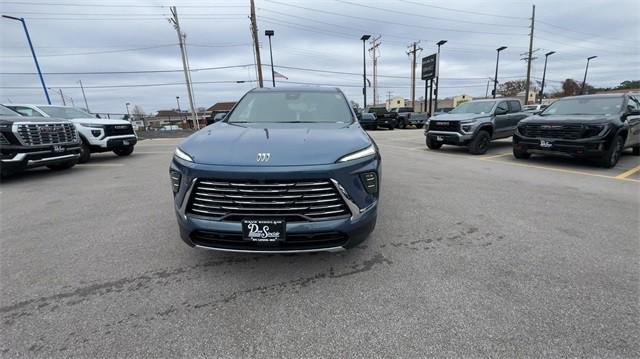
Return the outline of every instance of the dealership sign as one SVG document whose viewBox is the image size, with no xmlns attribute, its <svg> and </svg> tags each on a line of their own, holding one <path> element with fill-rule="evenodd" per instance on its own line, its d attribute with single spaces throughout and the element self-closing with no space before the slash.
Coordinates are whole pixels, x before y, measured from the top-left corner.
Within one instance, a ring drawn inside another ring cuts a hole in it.
<svg viewBox="0 0 640 359">
<path fill-rule="evenodd" d="M 422 58 L 422 71 L 421 80 L 431 80 L 435 78 L 437 70 L 437 54 L 433 54 Z"/>
</svg>

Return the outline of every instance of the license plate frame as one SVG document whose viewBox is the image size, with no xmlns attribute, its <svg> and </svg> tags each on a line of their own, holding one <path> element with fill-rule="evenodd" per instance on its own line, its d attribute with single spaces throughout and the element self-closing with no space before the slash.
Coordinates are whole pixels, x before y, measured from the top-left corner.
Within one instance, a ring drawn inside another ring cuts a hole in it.
<svg viewBox="0 0 640 359">
<path fill-rule="evenodd" d="M 274 243 L 281 242 L 286 240 L 286 221 L 278 219 L 248 219 L 241 222 L 243 239 L 247 241 L 261 243 Z"/>
</svg>

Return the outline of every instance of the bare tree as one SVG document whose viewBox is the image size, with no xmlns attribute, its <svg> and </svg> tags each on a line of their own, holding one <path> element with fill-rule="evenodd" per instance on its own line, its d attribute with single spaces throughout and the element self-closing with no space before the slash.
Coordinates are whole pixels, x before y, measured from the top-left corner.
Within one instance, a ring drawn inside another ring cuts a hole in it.
<svg viewBox="0 0 640 359">
<path fill-rule="evenodd" d="M 511 97 L 515 96 L 519 93 L 526 90 L 526 80 L 516 80 L 512 81 L 507 81 L 499 85 L 498 91 L 497 92 L 501 95 L 505 97 Z"/>
<path fill-rule="evenodd" d="M 143 109 L 138 105 L 135 105 L 133 109 L 132 110 L 132 114 L 135 119 L 139 119 L 144 118 L 145 114 Z"/>
</svg>

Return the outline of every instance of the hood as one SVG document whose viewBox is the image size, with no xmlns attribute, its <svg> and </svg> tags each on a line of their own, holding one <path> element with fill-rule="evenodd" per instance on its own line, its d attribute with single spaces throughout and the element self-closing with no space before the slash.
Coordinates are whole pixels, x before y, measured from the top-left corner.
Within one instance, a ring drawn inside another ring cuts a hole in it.
<svg viewBox="0 0 640 359">
<path fill-rule="evenodd" d="M 456 113 L 452 114 L 447 112 L 446 114 L 442 114 L 432 117 L 432 120 L 437 121 L 460 121 L 471 120 L 490 117 L 490 114 L 484 114 L 462 113 Z"/>
<path fill-rule="evenodd" d="M 334 123 L 302 123 L 229 124 L 225 122 L 218 122 L 203 129 L 187 138 L 179 147 L 191 156 L 195 163 L 217 165 L 257 166 L 263 167 L 270 166 L 312 165 L 331 164 L 343 156 L 367 147 L 372 144 L 368 135 L 355 123 L 350 125 Z M 257 153 L 270 153 L 270 160 L 265 163 L 257 163 Z"/>
<path fill-rule="evenodd" d="M 90 117 L 92 118 L 85 118 L 69 119 L 69 121 L 76 123 L 86 123 L 102 125 L 121 125 L 125 124 L 128 125 L 131 123 L 125 120 L 107 119 L 96 118 Z"/>
<path fill-rule="evenodd" d="M 520 123 L 555 123 L 559 122 L 566 123 L 577 123 L 581 124 L 586 123 L 597 123 L 608 122 L 613 120 L 620 115 L 546 115 L 548 116 L 533 115 L 522 120 Z"/>
<path fill-rule="evenodd" d="M 47 123 L 56 122 L 63 123 L 67 123 L 70 121 L 63 119 L 46 117 L 33 117 L 19 116 L 0 116 L 0 124 L 7 124 L 16 122 L 33 123 Z"/>
</svg>

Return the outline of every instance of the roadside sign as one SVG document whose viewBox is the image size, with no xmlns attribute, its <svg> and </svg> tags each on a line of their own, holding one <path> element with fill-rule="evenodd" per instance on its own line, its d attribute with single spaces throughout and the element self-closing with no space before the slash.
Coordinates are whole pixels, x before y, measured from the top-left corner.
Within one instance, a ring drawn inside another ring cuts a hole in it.
<svg viewBox="0 0 640 359">
<path fill-rule="evenodd" d="M 436 69 L 437 63 L 436 59 L 438 54 L 433 54 L 422 58 L 422 70 L 421 75 L 422 73 L 421 80 L 431 80 L 435 78 L 436 74 Z"/>
</svg>

